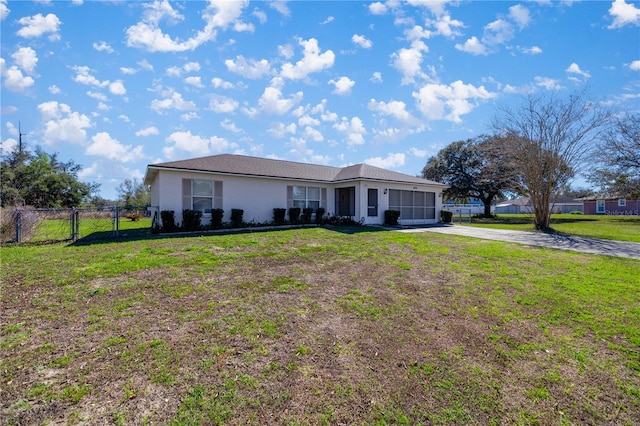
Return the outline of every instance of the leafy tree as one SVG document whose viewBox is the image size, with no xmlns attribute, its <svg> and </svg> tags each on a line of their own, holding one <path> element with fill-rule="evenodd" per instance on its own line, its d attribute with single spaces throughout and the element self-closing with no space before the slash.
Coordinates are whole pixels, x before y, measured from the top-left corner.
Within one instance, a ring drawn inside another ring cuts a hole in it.
<svg viewBox="0 0 640 426">
<path fill-rule="evenodd" d="M 0 173 L 1 201 L 2 206 L 15 206 L 26 205 L 38 208 L 57 207 L 70 207 L 77 206 L 93 192 L 97 190 L 98 185 L 83 183 L 78 180 L 78 174 L 82 168 L 73 161 L 65 162 L 60 162 L 56 154 L 48 154 L 38 149 L 33 153 L 24 150 L 21 143 L 0 162 L 1 171 Z"/>
<path fill-rule="evenodd" d="M 640 113 L 628 116 L 620 116 L 615 120 L 613 125 L 603 136 L 596 152 L 596 159 L 600 164 L 589 175 L 589 180 L 603 191 L 613 195 L 636 199 L 640 198 Z"/>
<path fill-rule="evenodd" d="M 471 197 L 477 198 L 484 203 L 484 217 L 491 217 L 491 204 L 494 199 L 501 196 L 513 187 L 512 173 L 500 150 L 494 148 L 499 139 L 493 136 L 482 136 L 474 139 L 469 139 L 465 141 L 457 141 L 442 149 L 436 156 L 429 159 L 421 173 L 424 178 L 446 183 L 451 186 L 444 193 L 447 198 L 453 200 L 466 200 Z"/>
<path fill-rule="evenodd" d="M 125 179 L 117 188 L 117 193 L 118 191 L 120 201 L 124 203 L 125 206 L 134 206 L 138 207 L 149 206 L 151 201 L 151 197 L 150 186 L 144 184 L 136 179 Z"/>
<path fill-rule="evenodd" d="M 509 166 L 514 170 L 517 181 L 516 189 L 530 197 L 534 213 L 534 224 L 537 230 L 545 230 L 549 229 L 551 211 L 550 203 L 554 196 L 570 181 L 610 119 L 610 113 L 585 97 L 583 91 L 564 100 L 549 96 L 530 96 L 516 109 L 507 108 L 500 110 L 494 122 L 495 130 L 503 136 L 500 150 L 508 155 Z"/>
</svg>

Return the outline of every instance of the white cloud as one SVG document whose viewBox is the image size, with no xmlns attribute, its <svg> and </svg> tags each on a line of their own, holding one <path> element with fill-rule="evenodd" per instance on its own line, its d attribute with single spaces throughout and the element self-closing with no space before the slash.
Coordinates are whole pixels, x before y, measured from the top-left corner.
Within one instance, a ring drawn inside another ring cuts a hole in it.
<svg viewBox="0 0 640 426">
<path fill-rule="evenodd" d="M 580 76 L 584 78 L 585 79 L 589 79 L 591 76 L 589 72 L 588 71 L 584 71 L 580 68 L 578 64 L 574 63 L 572 63 L 565 71 L 570 74 L 575 74 Z"/>
<path fill-rule="evenodd" d="M 153 65 L 149 63 L 146 59 L 144 59 L 136 63 L 140 66 L 140 67 L 148 71 L 152 71 L 154 70 Z"/>
<path fill-rule="evenodd" d="M 219 89 L 217 88 L 226 89 L 230 89 L 234 88 L 234 87 L 233 83 L 227 82 L 222 79 L 218 77 L 214 77 L 211 81 L 211 84 L 212 82 L 214 88 Z"/>
<path fill-rule="evenodd" d="M 85 115 L 71 110 L 68 105 L 54 101 L 49 101 L 38 105 L 38 110 L 40 111 L 42 120 L 45 122 L 45 128 L 43 138 L 46 144 L 51 145 L 57 142 L 62 142 L 76 144 L 84 144 L 86 140 L 86 129 L 92 127 L 91 120 Z"/>
<path fill-rule="evenodd" d="M 480 42 L 476 36 L 473 36 L 467 40 L 464 44 L 456 44 L 455 47 L 458 50 L 475 55 L 486 55 L 488 54 L 486 46 Z"/>
<path fill-rule="evenodd" d="M 126 67 L 120 67 L 120 70 L 123 74 L 128 75 L 132 75 L 136 73 L 138 71 L 134 68 Z"/>
<path fill-rule="evenodd" d="M 298 92 L 287 99 L 283 98 L 283 95 L 279 87 L 275 84 L 265 89 L 259 101 L 260 108 L 263 112 L 271 114 L 282 115 L 286 113 L 301 101 L 303 97 L 303 92 Z"/>
<path fill-rule="evenodd" d="M 535 85 L 544 88 L 548 90 L 560 90 L 564 87 L 560 85 L 558 80 L 539 76 L 534 77 Z"/>
<path fill-rule="evenodd" d="M 366 38 L 364 35 L 354 34 L 351 39 L 353 43 L 365 49 L 370 49 L 373 45 L 372 41 Z"/>
<path fill-rule="evenodd" d="M 120 79 L 109 84 L 109 91 L 113 94 L 122 96 L 126 94 L 126 88 L 125 88 L 123 83 Z"/>
<path fill-rule="evenodd" d="M 229 71 L 250 79 L 258 79 L 271 74 L 271 66 L 265 58 L 257 62 L 255 59 L 246 59 L 243 55 L 238 55 L 235 61 L 231 59 L 224 60 L 224 63 Z"/>
<path fill-rule="evenodd" d="M 298 120 L 298 124 L 302 126 L 319 126 L 321 123 L 321 121 L 307 114 L 303 114 L 305 115 L 300 116 Z"/>
<path fill-rule="evenodd" d="M 487 91 L 484 86 L 476 87 L 470 84 L 465 84 L 459 80 L 448 85 L 440 84 L 428 84 L 423 87 L 417 92 L 413 92 L 413 96 L 417 102 L 417 106 L 424 116 L 431 120 L 440 120 L 442 119 L 458 123 L 462 121 L 461 116 L 470 112 L 478 106 L 477 102 L 495 97 L 495 93 Z"/>
<path fill-rule="evenodd" d="M 24 17 L 18 20 L 18 23 L 24 26 L 17 31 L 18 35 L 25 38 L 30 38 L 39 37 L 46 33 L 50 33 L 49 40 L 54 41 L 61 39 L 58 32 L 61 22 L 57 16 L 53 14 L 49 14 L 45 16 L 38 14 L 30 17 Z"/>
<path fill-rule="evenodd" d="M 335 88 L 332 93 L 343 96 L 351 94 L 351 90 L 355 84 L 355 81 L 352 80 L 345 76 L 344 76 L 336 80 L 331 79 L 328 83 L 333 84 Z"/>
<path fill-rule="evenodd" d="M 251 14 L 257 18 L 258 18 L 259 22 L 264 25 L 267 21 L 267 14 L 263 11 L 256 9 Z"/>
<path fill-rule="evenodd" d="M 499 19 L 490 23 L 485 26 L 484 31 L 483 42 L 486 44 L 496 45 L 505 43 L 513 38 L 515 33 L 512 24 L 507 21 L 503 19 Z"/>
<path fill-rule="evenodd" d="M 139 145 L 135 147 L 131 145 L 123 145 L 117 140 L 113 138 L 106 132 L 101 132 L 92 137 L 92 142 L 87 148 L 85 154 L 90 155 L 97 156 L 125 163 L 135 161 L 143 158 L 143 146 Z"/>
<path fill-rule="evenodd" d="M 272 124 L 270 128 L 266 131 L 274 138 L 280 139 L 284 138 L 288 134 L 295 134 L 297 129 L 296 123 L 291 123 L 287 125 L 281 122 L 277 122 Z"/>
<path fill-rule="evenodd" d="M 52 94 L 57 94 L 61 93 L 61 89 L 59 87 L 55 85 L 51 85 L 50 87 L 49 85 L 48 91 Z"/>
<path fill-rule="evenodd" d="M 212 98 L 210 102 L 210 107 L 214 112 L 219 113 L 230 113 L 234 111 L 238 108 L 239 104 L 236 100 L 224 96 L 216 95 L 212 95 Z"/>
<path fill-rule="evenodd" d="M 614 29 L 623 27 L 627 25 L 640 25 L 640 9 L 636 7 L 634 3 L 628 3 L 624 0 L 615 0 L 612 4 L 609 10 L 609 14 L 613 17 L 613 23 L 607 27 L 610 29 Z"/>
<path fill-rule="evenodd" d="M 227 118 L 220 122 L 220 126 L 226 130 L 230 131 L 233 133 L 240 133 L 243 131 L 242 130 L 238 128 L 234 122 Z"/>
<path fill-rule="evenodd" d="M 86 94 L 90 97 L 97 100 L 102 101 L 107 101 L 107 96 L 102 93 L 98 92 L 87 91 Z"/>
<path fill-rule="evenodd" d="M 436 35 L 441 35 L 447 38 L 453 38 L 462 34 L 459 29 L 464 28 L 464 23 L 458 20 L 452 19 L 450 15 L 447 14 L 435 20 L 427 20 L 425 23 L 435 28 L 435 31 L 419 31 L 423 29 L 420 26 L 414 27 L 414 36 L 418 36 L 428 38 L 432 37 Z"/>
<path fill-rule="evenodd" d="M 187 84 L 198 88 L 202 88 L 204 87 L 201 81 L 201 77 L 199 76 L 189 76 L 184 79 L 185 84 Z"/>
<path fill-rule="evenodd" d="M 640 71 L 640 60 L 633 60 L 628 66 L 631 70 L 636 71 Z"/>
<path fill-rule="evenodd" d="M 4 20 L 9 14 L 10 13 L 10 9 L 6 6 L 7 0 L 0 0 L 0 21 Z"/>
<path fill-rule="evenodd" d="M 411 48 L 403 48 L 391 55 L 393 67 L 397 69 L 403 76 L 401 82 L 403 85 L 415 82 L 415 77 L 427 78 L 422 69 L 422 64 L 423 58 L 422 51 L 427 52 L 428 48 L 422 41 L 418 40 L 411 43 Z"/>
<path fill-rule="evenodd" d="M 334 21 L 334 17 L 332 16 L 328 16 L 324 21 L 320 22 L 320 25 L 325 25 Z"/>
<path fill-rule="evenodd" d="M 135 136 L 141 137 L 145 137 L 150 136 L 159 135 L 159 131 L 155 126 L 151 126 L 140 130 L 135 133 Z"/>
<path fill-rule="evenodd" d="M 361 119 L 358 117 L 352 117 L 350 121 L 347 117 L 342 117 L 341 121 L 333 125 L 334 128 L 345 135 L 348 146 L 361 145 L 365 143 L 364 136 L 367 132 L 363 124 Z"/>
<path fill-rule="evenodd" d="M 119 114 L 121 115 L 118 115 L 118 118 L 127 123 L 130 123 L 130 121 L 129 117 L 123 114 Z"/>
<path fill-rule="evenodd" d="M 415 147 L 411 147 L 408 151 L 410 154 L 417 158 L 424 158 L 428 155 L 428 151 L 426 150 L 422 150 Z"/>
<path fill-rule="evenodd" d="M 92 46 L 95 50 L 100 51 L 104 51 L 108 53 L 113 53 L 113 49 L 108 43 L 104 41 L 99 41 L 101 42 L 94 42 Z"/>
<path fill-rule="evenodd" d="M 379 102 L 372 98 L 369 102 L 368 105 L 369 110 L 379 112 L 385 115 L 391 116 L 404 123 L 411 125 L 416 125 L 420 124 L 420 121 L 406 110 L 406 104 L 401 101 L 393 101 L 386 103 L 382 101 Z"/>
<path fill-rule="evenodd" d="M 201 67 L 199 63 L 197 62 L 189 62 L 184 65 L 183 66 L 184 71 L 188 73 L 191 72 L 196 72 L 200 71 Z"/>
<path fill-rule="evenodd" d="M 4 87 L 12 91 L 17 92 L 21 92 L 30 87 L 35 83 L 34 79 L 32 77 L 23 75 L 21 70 L 17 66 L 13 66 L 7 69 L 5 65 L 5 61 L 4 58 L 0 58 L 0 74 L 4 80 Z"/>
<path fill-rule="evenodd" d="M 290 44 L 285 44 L 287 45 L 279 45 L 278 47 L 278 51 L 279 55 L 285 57 L 283 58 L 289 59 L 293 57 L 295 53 L 294 51 L 294 47 Z"/>
<path fill-rule="evenodd" d="M 533 46 L 529 48 L 520 48 L 521 51 L 526 54 L 533 55 L 541 54 L 543 52 L 541 48 L 537 46 Z"/>
<path fill-rule="evenodd" d="M 398 168 L 405 164 L 405 153 L 389 153 L 386 158 L 378 157 L 374 157 L 364 160 L 364 163 L 377 167 L 388 169 Z"/>
<path fill-rule="evenodd" d="M 374 72 L 372 75 L 372 77 L 370 79 L 371 82 L 376 83 L 381 83 L 383 82 L 382 75 L 380 72 Z"/>
<path fill-rule="evenodd" d="M 196 110 L 197 108 L 194 102 L 190 101 L 184 100 L 181 94 L 177 92 L 173 92 L 170 97 L 166 97 L 162 100 L 156 99 L 152 100 L 151 104 L 151 108 L 155 111 L 160 114 L 168 110 L 173 109 L 180 111 L 189 111 Z"/>
<path fill-rule="evenodd" d="M 11 55 L 17 65 L 29 74 L 33 74 L 35 70 L 38 60 L 36 53 L 31 47 L 20 47 L 16 52 Z"/>
<path fill-rule="evenodd" d="M 370 13 L 374 15 L 382 15 L 386 14 L 387 10 L 388 10 L 386 5 L 384 3 L 380 2 L 373 2 L 375 3 L 370 3 L 368 7 Z"/>
<path fill-rule="evenodd" d="M 105 87 L 109 85 L 109 81 L 101 81 L 97 79 L 97 78 L 90 74 L 91 69 L 86 66 L 73 66 L 72 69 L 76 72 L 76 76 L 74 79 L 75 82 L 86 85 L 92 85 L 98 87 Z"/>
<path fill-rule="evenodd" d="M 333 66 L 335 59 L 335 54 L 330 49 L 320 54 L 320 49 L 317 41 L 314 37 L 307 40 L 299 39 L 299 43 L 303 48 L 303 58 L 295 64 L 287 63 L 283 64 L 281 71 L 281 76 L 293 80 L 303 80 L 307 78 L 309 74 L 329 68 Z"/>
<path fill-rule="evenodd" d="M 170 145 L 166 146 L 163 150 L 164 155 L 169 159 L 174 159 L 185 156 L 203 156 L 211 154 L 215 152 L 222 152 L 231 149 L 237 148 L 237 145 L 217 136 L 213 136 L 208 138 L 197 135 L 193 135 L 190 131 L 179 131 L 171 134 L 166 140 Z"/>
<path fill-rule="evenodd" d="M 269 7 L 277 11 L 281 14 L 286 17 L 289 17 L 291 12 L 290 11 L 287 5 L 287 0 L 275 0 L 270 2 L 269 3 Z"/>
<path fill-rule="evenodd" d="M 530 21 L 530 14 L 529 9 L 522 5 L 518 4 L 510 7 L 509 10 L 509 15 L 511 19 L 517 23 L 520 29 L 527 27 Z"/>
<path fill-rule="evenodd" d="M 184 17 L 172 7 L 168 0 L 157 0 L 152 3 L 144 5 L 145 10 L 142 21 L 126 29 L 127 46 L 141 48 L 151 52 L 181 52 L 194 49 L 207 42 L 215 40 L 218 28 L 224 29 L 231 27 L 236 31 L 252 31 L 254 27 L 239 20 L 242 10 L 248 5 L 248 1 L 210 1 L 205 9 L 201 14 L 206 23 L 202 30 L 198 30 L 194 36 L 186 40 L 174 39 L 169 35 L 164 33 L 160 27 L 160 21 L 164 19 L 174 22 L 184 21 Z"/>
<path fill-rule="evenodd" d="M 195 112 L 189 112 L 180 115 L 180 120 L 183 121 L 188 121 L 186 122 L 193 120 L 202 118 Z"/>
<path fill-rule="evenodd" d="M 318 130 L 309 126 L 306 126 L 303 132 L 303 137 L 310 139 L 316 142 L 320 142 L 324 140 L 324 137 L 322 133 Z"/>
</svg>

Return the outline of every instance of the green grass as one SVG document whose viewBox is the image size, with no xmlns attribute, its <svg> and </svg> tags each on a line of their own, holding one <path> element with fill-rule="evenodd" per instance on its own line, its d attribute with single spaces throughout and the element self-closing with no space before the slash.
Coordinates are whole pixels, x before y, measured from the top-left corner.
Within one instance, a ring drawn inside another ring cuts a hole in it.
<svg viewBox="0 0 640 426">
<path fill-rule="evenodd" d="M 616 216 L 594 215 L 553 214 L 550 225 L 553 231 L 564 234 L 586 237 L 635 242 L 640 242 L 640 216 Z M 528 231 L 534 231 L 532 215 L 522 214 L 500 214 L 497 219 L 481 219 L 473 218 L 470 226 L 489 228 Z"/>
<path fill-rule="evenodd" d="M 0 415 L 6 424 L 83 423 L 228 424 L 633 424 L 640 416 L 640 285 L 638 260 L 591 255 L 430 233 L 374 232 L 369 228 L 337 229 L 314 228 L 271 232 L 104 242 L 99 244 L 2 247 L 2 295 Z"/>
</svg>

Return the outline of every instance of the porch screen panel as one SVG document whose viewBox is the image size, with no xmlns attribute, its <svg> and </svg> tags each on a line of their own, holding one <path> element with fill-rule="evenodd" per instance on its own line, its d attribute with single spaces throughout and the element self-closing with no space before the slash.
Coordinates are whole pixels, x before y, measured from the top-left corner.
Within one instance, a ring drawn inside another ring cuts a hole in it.
<svg viewBox="0 0 640 426">
<path fill-rule="evenodd" d="M 426 197 L 426 218 L 429 219 L 435 219 L 436 217 L 436 196 L 435 192 L 427 192 L 425 193 Z"/>
<path fill-rule="evenodd" d="M 390 189 L 389 192 L 389 208 L 392 210 L 400 210 L 401 204 L 401 191 L 399 190 Z"/>
<path fill-rule="evenodd" d="M 414 219 L 426 219 L 426 197 L 424 192 L 415 191 L 414 194 L 414 210 L 413 208 Z"/>
</svg>

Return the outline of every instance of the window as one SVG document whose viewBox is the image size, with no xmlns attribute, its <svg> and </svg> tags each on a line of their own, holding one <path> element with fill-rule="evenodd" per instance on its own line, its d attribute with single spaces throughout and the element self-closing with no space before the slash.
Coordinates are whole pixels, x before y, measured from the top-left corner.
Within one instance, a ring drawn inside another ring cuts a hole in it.
<svg viewBox="0 0 640 426">
<path fill-rule="evenodd" d="M 218 181 L 199 179 L 183 179 L 182 184 L 182 191 L 183 199 L 182 208 L 196 210 L 203 212 L 203 214 L 211 214 L 212 208 L 222 208 L 222 181 Z"/>
<path fill-rule="evenodd" d="M 401 211 L 400 220 L 416 220 L 435 219 L 435 192 L 429 192 L 402 190 L 395 190 L 391 189 L 389 192 L 389 209 L 394 210 Z"/>
<path fill-rule="evenodd" d="M 626 207 L 626 199 L 619 199 L 618 202 L 618 207 Z"/>
<path fill-rule="evenodd" d="M 321 191 L 319 187 L 292 186 L 293 196 L 293 207 L 298 207 L 302 209 L 307 208 L 311 208 L 315 211 L 320 207 L 321 199 Z"/>
<path fill-rule="evenodd" d="M 192 182 L 192 209 L 201 211 L 206 214 L 210 214 L 213 206 L 213 181 L 205 180 L 198 180 L 194 179 Z"/>
<path fill-rule="evenodd" d="M 373 188 L 369 188 L 368 191 L 368 213 L 367 213 L 369 217 L 377 217 L 378 215 L 378 189 Z"/>
<path fill-rule="evenodd" d="M 596 214 L 604 214 L 605 212 L 605 201 L 603 200 L 597 200 L 596 203 Z"/>
</svg>

